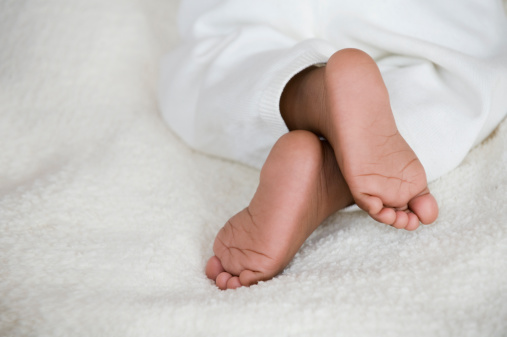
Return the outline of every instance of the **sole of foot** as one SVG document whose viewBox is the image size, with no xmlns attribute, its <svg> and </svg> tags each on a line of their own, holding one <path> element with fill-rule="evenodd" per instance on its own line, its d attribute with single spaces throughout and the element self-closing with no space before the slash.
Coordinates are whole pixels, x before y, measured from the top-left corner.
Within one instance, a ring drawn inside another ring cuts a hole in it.
<svg viewBox="0 0 507 337">
<path fill-rule="evenodd" d="M 321 140 L 312 133 L 305 131 L 293 131 L 281 137 L 272 149 L 261 171 L 259 186 L 249 206 L 231 218 L 218 233 L 213 246 L 214 256 L 210 258 L 206 266 L 206 275 L 213 280 L 220 289 L 233 289 L 243 286 L 249 286 L 260 281 L 271 279 L 283 270 L 292 259 L 309 235 L 331 214 L 353 203 L 352 196 L 341 174 L 332 150 L 328 143 Z"/>
<path fill-rule="evenodd" d="M 414 230 L 422 223 L 429 224 L 435 221 L 438 215 L 438 205 L 428 189 L 424 168 L 413 151 L 398 131 L 391 108 L 388 93 L 377 65 L 371 57 L 362 51 L 354 49 L 345 49 L 334 54 L 325 67 L 326 113 L 327 119 L 324 135 L 332 145 L 342 173 L 358 206 L 367 212 L 375 220 L 401 229 Z"/>
</svg>

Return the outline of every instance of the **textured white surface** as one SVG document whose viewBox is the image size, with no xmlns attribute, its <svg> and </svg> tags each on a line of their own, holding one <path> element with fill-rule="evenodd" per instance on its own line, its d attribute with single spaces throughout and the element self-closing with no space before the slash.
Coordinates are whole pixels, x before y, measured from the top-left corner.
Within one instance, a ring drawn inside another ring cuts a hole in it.
<svg viewBox="0 0 507 337">
<path fill-rule="evenodd" d="M 430 185 L 442 208 L 438 222 L 410 234 L 375 223 L 361 213 L 338 214 L 315 232 L 283 274 L 271 281 L 233 291 L 219 291 L 202 273 L 216 232 L 231 215 L 248 203 L 256 187 L 259 172 L 240 165 L 194 153 L 169 132 L 159 116 L 156 104 L 157 61 L 176 39 L 172 28 L 177 2 L 157 0 L 66 1 L 62 0 L 0 1 L 0 219 L 0 336 L 282 336 L 312 335 L 325 336 L 506 336 L 507 332 L 507 126 L 506 120 L 485 143 L 474 149 L 459 168 Z"/>
</svg>

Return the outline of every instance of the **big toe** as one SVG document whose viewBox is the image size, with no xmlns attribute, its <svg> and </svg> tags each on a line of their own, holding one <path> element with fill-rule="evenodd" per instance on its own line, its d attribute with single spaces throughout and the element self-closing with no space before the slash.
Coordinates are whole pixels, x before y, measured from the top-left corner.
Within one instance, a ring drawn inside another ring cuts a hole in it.
<svg viewBox="0 0 507 337">
<path fill-rule="evenodd" d="M 215 256 L 213 256 L 208 260 L 205 271 L 206 275 L 209 279 L 216 280 L 219 274 L 225 271 L 219 259 Z"/>
<path fill-rule="evenodd" d="M 410 210 L 417 215 L 421 223 L 426 224 L 431 224 L 437 219 L 438 215 L 438 205 L 435 199 L 432 194 L 428 191 L 415 197 L 409 201 L 408 205 Z"/>
</svg>

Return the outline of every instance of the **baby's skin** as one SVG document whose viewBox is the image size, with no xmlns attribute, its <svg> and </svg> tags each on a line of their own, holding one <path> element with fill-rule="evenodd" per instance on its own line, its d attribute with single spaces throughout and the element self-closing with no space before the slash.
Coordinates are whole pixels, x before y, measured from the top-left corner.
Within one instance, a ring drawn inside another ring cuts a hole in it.
<svg viewBox="0 0 507 337">
<path fill-rule="evenodd" d="M 399 229 L 414 230 L 421 224 L 431 224 L 438 217 L 438 206 L 428 187 L 424 169 L 417 157 L 398 131 L 391 109 L 387 91 L 376 63 L 365 53 L 356 49 L 345 49 L 335 53 L 324 67 L 311 67 L 296 75 L 287 85 L 282 95 L 280 106 L 282 116 L 291 132 L 281 137 L 273 147 L 261 171 L 259 186 L 249 206 L 231 218 L 217 234 L 213 247 L 214 255 L 207 263 L 206 274 L 221 289 L 233 289 L 273 278 L 285 268 L 308 237 L 328 216 L 345 207 L 355 203 L 375 220 Z"/>
</svg>

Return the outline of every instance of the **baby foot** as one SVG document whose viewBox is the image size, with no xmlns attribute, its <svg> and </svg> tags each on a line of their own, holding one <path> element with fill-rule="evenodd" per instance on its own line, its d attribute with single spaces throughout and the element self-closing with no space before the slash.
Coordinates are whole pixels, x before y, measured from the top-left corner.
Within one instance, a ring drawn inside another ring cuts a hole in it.
<svg viewBox="0 0 507 337">
<path fill-rule="evenodd" d="M 335 53 L 330 59 L 325 70 L 326 104 L 327 113 L 330 119 L 325 135 L 332 145 L 344 177 L 358 206 L 369 213 L 375 220 L 400 228 L 415 230 L 420 223 L 427 224 L 431 223 L 438 217 L 438 207 L 436 201 L 429 191 L 424 169 L 414 152 L 399 133 L 391 110 L 388 93 L 376 64 L 367 54 L 358 50 L 348 49 Z"/>
<path fill-rule="evenodd" d="M 326 142 L 320 141 L 318 137 L 308 131 L 293 131 L 281 137 L 273 148 L 262 169 L 258 188 L 249 206 L 231 218 L 219 232 L 216 237 L 213 248 L 215 256 L 210 258 L 206 267 L 206 275 L 215 281 L 219 289 L 232 289 L 242 286 L 248 286 L 263 280 L 271 279 L 285 268 L 307 238 L 324 219 L 336 211 L 352 203 L 353 199 L 340 172 L 332 150 Z"/>
</svg>

